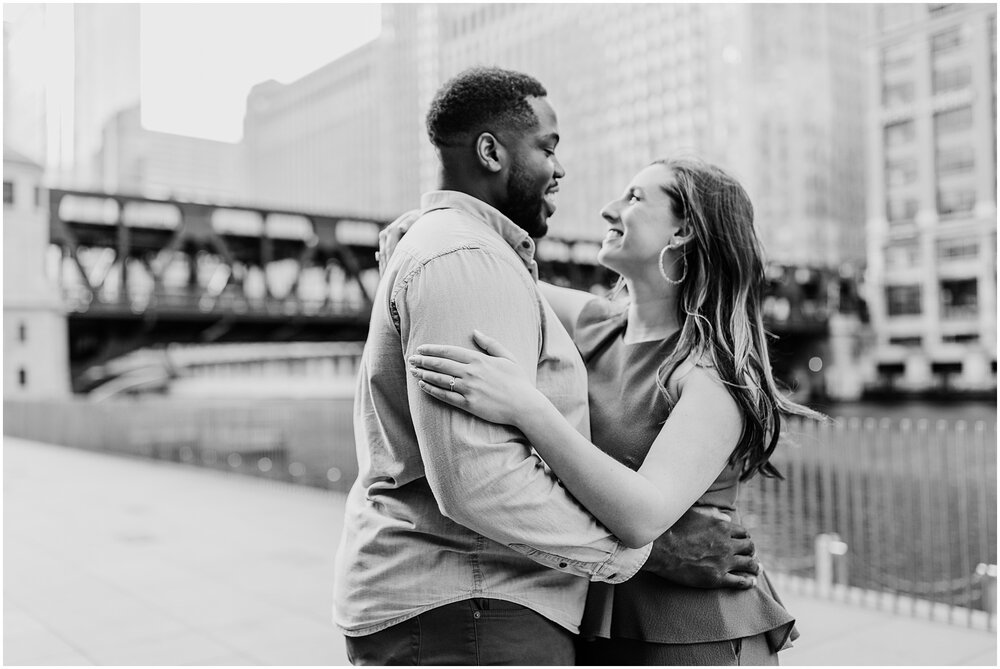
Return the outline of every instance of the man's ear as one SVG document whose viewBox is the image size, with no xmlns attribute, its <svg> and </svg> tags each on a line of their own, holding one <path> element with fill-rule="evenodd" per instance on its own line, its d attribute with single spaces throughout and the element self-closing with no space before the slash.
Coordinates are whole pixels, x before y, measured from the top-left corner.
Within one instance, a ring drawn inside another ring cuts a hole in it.
<svg viewBox="0 0 1000 669">
<path fill-rule="evenodd" d="M 477 159 L 482 166 L 490 172 L 497 173 L 501 171 L 506 162 L 506 150 L 497 138 L 490 132 L 483 132 L 477 137 L 475 145 L 476 155 Z"/>
</svg>

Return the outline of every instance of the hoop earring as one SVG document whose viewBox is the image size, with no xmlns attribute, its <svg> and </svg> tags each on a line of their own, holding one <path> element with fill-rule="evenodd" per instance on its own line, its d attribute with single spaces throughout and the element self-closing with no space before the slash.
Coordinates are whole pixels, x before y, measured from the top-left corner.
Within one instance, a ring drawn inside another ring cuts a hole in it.
<svg viewBox="0 0 1000 669">
<path fill-rule="evenodd" d="M 659 258 L 658 267 L 661 275 L 668 284 L 676 286 L 681 284 L 685 280 L 688 269 L 687 255 L 685 251 L 682 256 L 683 267 L 682 276 L 676 280 L 669 277 L 664 266 L 664 261 L 665 253 L 669 250 L 674 250 L 681 247 L 667 244 L 661 251 Z"/>
</svg>

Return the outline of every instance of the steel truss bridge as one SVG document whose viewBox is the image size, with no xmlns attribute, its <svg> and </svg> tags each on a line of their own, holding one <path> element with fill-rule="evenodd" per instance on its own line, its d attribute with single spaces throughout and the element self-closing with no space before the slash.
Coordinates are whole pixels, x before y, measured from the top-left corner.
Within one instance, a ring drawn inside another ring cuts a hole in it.
<svg viewBox="0 0 1000 669">
<path fill-rule="evenodd" d="M 71 372 L 75 388 L 80 391 L 85 370 L 135 349 L 169 343 L 311 341 L 359 341 L 365 339 L 379 273 L 374 258 L 379 231 L 388 221 L 356 216 L 321 214 L 253 206 L 154 199 L 135 195 L 54 189 L 49 191 L 50 246 L 46 270 L 58 279 L 68 318 Z M 769 329 L 792 341 L 825 337 L 828 313 L 858 308 L 853 283 L 817 269 L 772 266 L 766 307 Z M 596 242 L 546 239 L 538 247 L 540 275 L 549 281 L 584 289 L 609 286 L 615 277 L 596 263 Z"/>
</svg>

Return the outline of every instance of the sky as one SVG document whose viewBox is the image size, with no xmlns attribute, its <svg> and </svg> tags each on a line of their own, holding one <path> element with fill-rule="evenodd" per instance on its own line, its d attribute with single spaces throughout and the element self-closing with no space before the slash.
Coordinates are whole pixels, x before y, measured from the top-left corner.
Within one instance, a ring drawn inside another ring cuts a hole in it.
<svg viewBox="0 0 1000 669">
<path fill-rule="evenodd" d="M 379 4 L 144 4 L 141 11 L 142 124 L 148 129 L 236 143 L 241 138 L 246 96 L 253 85 L 272 78 L 285 84 L 299 78 L 378 36 L 380 15 Z"/>
</svg>

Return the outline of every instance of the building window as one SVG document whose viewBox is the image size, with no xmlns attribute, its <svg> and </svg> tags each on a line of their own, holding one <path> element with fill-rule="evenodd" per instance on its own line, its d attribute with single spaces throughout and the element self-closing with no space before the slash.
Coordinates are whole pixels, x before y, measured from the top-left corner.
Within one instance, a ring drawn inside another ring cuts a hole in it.
<svg viewBox="0 0 1000 669">
<path fill-rule="evenodd" d="M 918 315 L 922 313 L 921 304 L 921 287 L 918 285 L 905 285 L 901 286 L 887 286 L 886 293 L 887 312 L 889 316 L 914 315 Z"/>
<path fill-rule="evenodd" d="M 23 368 L 18 369 L 18 382 L 21 387 L 25 387 L 27 384 L 27 371 Z"/>
<path fill-rule="evenodd" d="M 961 334 L 943 335 L 941 340 L 945 343 L 975 343 L 979 341 L 979 334 Z"/>
<path fill-rule="evenodd" d="M 911 120 L 886 125 L 884 129 L 884 138 L 886 147 L 896 147 L 909 144 L 915 139 L 915 123 Z"/>
<path fill-rule="evenodd" d="M 886 46 L 881 53 L 882 100 L 885 106 L 890 106 L 912 102 L 915 96 L 912 69 L 914 54 L 912 45 L 908 43 Z"/>
<path fill-rule="evenodd" d="M 961 66 L 939 69 L 935 67 L 932 77 L 932 90 L 934 94 L 945 93 L 957 90 L 962 90 L 969 87 L 971 83 L 971 67 L 968 65 L 959 65 Z"/>
<path fill-rule="evenodd" d="M 883 30 L 889 30 L 906 25 L 913 22 L 915 18 L 915 10 L 917 6 L 909 3 L 903 4 L 886 4 L 877 5 L 878 19 L 879 26 Z"/>
<path fill-rule="evenodd" d="M 907 81 L 887 83 L 883 85 L 882 94 L 883 105 L 887 107 L 909 103 L 913 101 L 915 97 L 915 90 L 913 82 Z"/>
<path fill-rule="evenodd" d="M 971 106 L 965 106 L 934 114 L 934 130 L 936 135 L 944 135 L 972 129 L 972 110 Z"/>
<path fill-rule="evenodd" d="M 14 204 L 14 186 L 13 182 L 7 181 L 3 181 L 3 200 L 4 204 Z"/>
<path fill-rule="evenodd" d="M 908 243 L 888 247 L 885 250 L 886 267 L 891 270 L 897 270 L 908 269 L 919 266 L 920 252 L 919 248 L 916 244 Z"/>
<path fill-rule="evenodd" d="M 963 364 L 960 362 L 932 362 L 931 367 L 932 373 L 945 376 L 952 374 L 962 374 Z"/>
<path fill-rule="evenodd" d="M 908 347 L 920 347 L 922 344 L 922 338 L 919 336 L 909 336 L 905 337 L 889 337 L 889 345 L 894 345 Z"/>
<path fill-rule="evenodd" d="M 916 181 L 917 175 L 917 162 L 915 158 L 909 157 L 903 158 L 889 158 L 886 162 L 886 184 L 891 187 L 908 185 Z"/>
<path fill-rule="evenodd" d="M 968 318 L 978 316 L 977 279 L 959 279 L 957 280 L 942 280 L 940 286 L 940 291 L 942 311 L 942 316 L 946 318 Z"/>
<path fill-rule="evenodd" d="M 975 240 L 963 239 L 954 239 L 950 240 L 940 240 L 937 245 L 937 250 L 938 258 L 942 260 L 954 260 L 961 259 L 963 260 L 978 257 L 979 253 L 979 245 Z"/>
<path fill-rule="evenodd" d="M 909 222 L 913 221 L 918 209 L 918 203 L 916 199 L 912 197 L 889 197 L 887 201 L 887 218 L 890 223 Z"/>
<path fill-rule="evenodd" d="M 942 215 L 951 215 L 971 212 L 974 208 L 976 199 L 974 190 L 970 187 L 961 186 L 957 187 L 951 187 L 939 185 L 937 196 L 938 213 Z"/>
<path fill-rule="evenodd" d="M 902 245 L 892 246 L 886 249 L 885 254 L 887 268 L 894 270 L 909 269 L 916 267 L 920 265 L 920 252 L 919 247 L 915 244 L 900 244 Z"/>
<path fill-rule="evenodd" d="M 909 43 L 902 43 L 883 47 L 881 54 L 881 60 L 883 73 L 906 68 L 912 65 L 914 56 L 913 46 Z"/>
<path fill-rule="evenodd" d="M 937 212 L 942 215 L 951 215 L 969 212 L 974 208 L 976 200 L 974 175 L 973 171 L 974 165 L 973 139 L 971 131 L 973 122 L 972 110 L 970 105 L 934 114 L 935 150 L 935 157 L 937 172 Z"/>
<path fill-rule="evenodd" d="M 27 339 L 27 334 L 26 325 L 23 323 L 19 323 L 18 330 L 18 340 L 21 342 L 25 342 Z"/>
<path fill-rule="evenodd" d="M 905 365 L 902 363 L 879 363 L 877 366 L 877 371 L 880 375 L 891 376 L 902 375 L 905 371 Z"/>
<path fill-rule="evenodd" d="M 962 45 L 963 41 L 962 26 L 957 26 L 931 36 L 931 50 L 933 54 L 941 54 L 952 50 Z"/>
<path fill-rule="evenodd" d="M 936 154 L 936 168 L 939 175 L 969 172 L 973 170 L 974 166 L 974 151 L 972 147 L 967 145 L 960 145 L 946 148 L 938 148 Z"/>
</svg>

